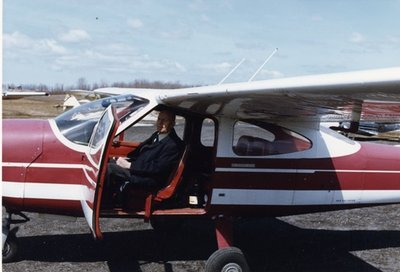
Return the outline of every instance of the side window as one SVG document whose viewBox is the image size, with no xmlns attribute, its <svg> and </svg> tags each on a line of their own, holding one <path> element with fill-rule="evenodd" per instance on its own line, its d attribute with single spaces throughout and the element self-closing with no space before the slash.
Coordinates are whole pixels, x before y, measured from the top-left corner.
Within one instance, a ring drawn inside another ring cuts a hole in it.
<svg viewBox="0 0 400 272">
<path fill-rule="evenodd" d="M 123 134 L 124 141 L 142 142 L 149 138 L 157 129 L 156 127 L 156 123 L 158 116 L 159 111 L 154 110 L 151 112 L 138 122 L 124 131 Z M 185 126 L 185 118 L 177 115 L 176 118 L 176 123 L 174 128 L 178 136 L 183 139 L 184 130 Z"/>
<path fill-rule="evenodd" d="M 233 149 L 236 154 L 240 156 L 264 156 L 297 152 L 309 149 L 312 145 L 310 140 L 299 134 L 288 129 L 273 125 L 262 123 L 249 123 L 240 121 L 235 123 L 234 130 Z"/>
<path fill-rule="evenodd" d="M 209 118 L 205 118 L 207 119 L 204 119 L 202 124 L 200 140 L 203 145 L 207 147 L 213 147 L 215 142 L 215 124 L 213 120 Z"/>
</svg>

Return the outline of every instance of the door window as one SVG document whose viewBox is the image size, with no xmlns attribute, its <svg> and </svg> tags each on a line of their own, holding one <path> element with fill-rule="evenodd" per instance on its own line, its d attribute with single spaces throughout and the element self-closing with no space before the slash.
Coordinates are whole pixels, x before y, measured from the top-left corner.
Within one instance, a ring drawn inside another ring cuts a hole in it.
<svg viewBox="0 0 400 272">
<path fill-rule="evenodd" d="M 94 131 L 94 133 L 89 144 L 91 158 L 92 158 L 96 165 L 98 165 L 101 158 L 104 150 L 104 146 L 111 129 L 113 122 L 112 110 L 106 110 L 102 118 L 100 120 L 96 125 Z"/>
<path fill-rule="evenodd" d="M 130 142 L 142 142 L 149 138 L 156 130 L 156 122 L 158 117 L 159 111 L 153 110 L 138 122 L 132 126 L 126 129 L 123 133 L 123 140 Z M 176 115 L 176 120 L 174 128 L 178 136 L 183 139 L 184 132 L 186 120 L 183 116 Z"/>
</svg>

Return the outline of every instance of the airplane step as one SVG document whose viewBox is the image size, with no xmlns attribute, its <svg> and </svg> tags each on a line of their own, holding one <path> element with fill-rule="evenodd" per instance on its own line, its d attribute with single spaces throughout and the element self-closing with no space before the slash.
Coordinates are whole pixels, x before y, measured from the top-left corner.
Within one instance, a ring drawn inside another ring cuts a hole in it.
<svg viewBox="0 0 400 272">
<path fill-rule="evenodd" d="M 206 213 L 205 209 L 203 208 L 176 208 L 178 209 L 173 209 L 157 210 L 153 211 L 153 215 L 157 215 L 157 216 L 161 215 L 166 216 L 178 216 L 183 215 L 189 216 L 191 215 L 196 216 L 205 215 Z M 115 209 L 105 210 L 101 211 L 100 217 L 104 217 L 143 217 L 144 215 L 144 211 L 135 211 L 125 210 L 121 208 L 117 208 Z"/>
</svg>

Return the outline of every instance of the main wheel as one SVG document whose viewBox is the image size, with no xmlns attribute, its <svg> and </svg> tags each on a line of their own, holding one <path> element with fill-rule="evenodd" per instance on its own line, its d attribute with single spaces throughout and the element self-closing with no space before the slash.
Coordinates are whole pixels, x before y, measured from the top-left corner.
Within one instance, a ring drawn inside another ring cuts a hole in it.
<svg viewBox="0 0 400 272">
<path fill-rule="evenodd" d="M 226 247 L 228 248 L 223 248 L 216 251 L 211 255 L 207 261 L 205 269 L 206 272 L 248 272 L 250 271 L 246 260 L 241 250 L 235 247 Z"/>
<path fill-rule="evenodd" d="M 8 263 L 13 261 L 16 257 L 18 249 L 18 245 L 16 236 L 12 233 L 10 233 L 7 238 L 3 248 L 2 251 L 2 262 L 4 263 Z"/>
</svg>

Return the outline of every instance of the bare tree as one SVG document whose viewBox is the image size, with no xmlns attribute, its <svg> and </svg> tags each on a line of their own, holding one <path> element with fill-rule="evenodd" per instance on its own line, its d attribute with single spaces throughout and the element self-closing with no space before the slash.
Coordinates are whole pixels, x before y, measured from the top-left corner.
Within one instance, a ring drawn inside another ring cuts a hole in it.
<svg viewBox="0 0 400 272">
<path fill-rule="evenodd" d="M 30 84 L 18 85 L 13 83 L 7 84 L 7 86 L 3 83 L 3 88 L 9 88 L 11 89 L 16 88 L 19 86 L 24 89 L 31 90 L 43 91 L 55 93 L 63 93 L 70 90 L 76 89 L 89 90 L 93 90 L 99 88 L 111 87 L 132 88 L 144 88 L 167 89 L 181 88 L 188 87 L 193 87 L 190 85 L 184 85 L 179 83 L 178 81 L 174 82 L 150 81 L 143 79 L 137 79 L 133 81 L 127 82 L 115 82 L 109 85 L 106 81 L 102 80 L 100 84 L 96 82 L 90 85 L 84 77 L 80 77 L 77 81 L 76 85 L 70 85 L 58 84 L 58 83 L 51 87 L 47 85 L 43 84 Z"/>
<path fill-rule="evenodd" d="M 77 82 L 77 88 L 83 90 L 90 90 L 90 85 L 89 85 L 84 77 L 82 77 L 78 79 Z"/>
</svg>

